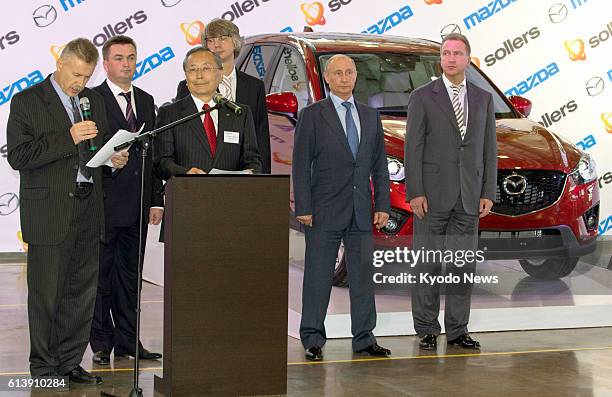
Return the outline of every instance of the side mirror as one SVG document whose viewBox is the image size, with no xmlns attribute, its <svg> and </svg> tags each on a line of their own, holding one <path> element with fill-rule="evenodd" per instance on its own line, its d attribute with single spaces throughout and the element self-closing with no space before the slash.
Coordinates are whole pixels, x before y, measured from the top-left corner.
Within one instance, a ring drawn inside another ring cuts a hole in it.
<svg viewBox="0 0 612 397">
<path fill-rule="evenodd" d="M 285 114 L 295 117 L 297 116 L 298 108 L 298 103 L 296 95 L 292 92 L 281 92 L 279 93 L 271 93 L 266 96 L 266 101 L 267 107 L 270 112 Z"/>
<path fill-rule="evenodd" d="M 532 102 L 524 97 L 514 95 L 509 97 L 509 99 L 512 104 L 515 108 L 517 110 L 522 114 L 527 117 L 530 113 L 532 108 Z"/>
</svg>

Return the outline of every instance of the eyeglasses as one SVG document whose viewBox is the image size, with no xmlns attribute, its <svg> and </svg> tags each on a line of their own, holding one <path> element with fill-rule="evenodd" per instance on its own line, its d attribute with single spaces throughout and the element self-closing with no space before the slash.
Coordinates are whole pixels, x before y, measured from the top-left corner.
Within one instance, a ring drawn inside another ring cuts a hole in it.
<svg viewBox="0 0 612 397">
<path fill-rule="evenodd" d="M 218 42 L 222 44 L 226 42 L 227 40 L 231 38 L 231 36 L 227 35 L 221 35 L 223 36 L 205 38 L 206 45 L 213 44 L 216 42 Z"/>
<path fill-rule="evenodd" d="M 191 67 L 186 70 L 186 73 L 190 75 L 196 75 L 200 73 L 204 74 L 208 74 L 212 73 L 217 70 L 221 70 L 222 68 L 210 65 L 205 65 L 201 67 Z"/>
</svg>

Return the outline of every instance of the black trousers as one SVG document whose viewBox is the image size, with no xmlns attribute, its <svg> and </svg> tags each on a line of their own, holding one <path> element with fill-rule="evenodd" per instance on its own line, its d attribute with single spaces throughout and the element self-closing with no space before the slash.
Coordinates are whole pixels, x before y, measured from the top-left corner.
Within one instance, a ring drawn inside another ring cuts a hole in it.
<svg viewBox="0 0 612 397">
<path fill-rule="evenodd" d="M 94 353 L 102 350 L 110 352 L 114 349 L 116 354 L 135 353 L 136 316 L 138 267 L 139 229 L 137 220 L 132 226 L 118 226 L 106 225 L 105 243 L 101 245 L 99 278 L 94 315 L 89 342 Z M 143 258 L 147 232 L 147 225 L 143 227 Z"/>
<path fill-rule="evenodd" d="M 373 287 L 373 269 L 372 265 L 373 245 L 372 231 L 362 231 L 357 229 L 353 219 L 350 226 L 345 229 L 336 231 L 324 230 L 316 224 L 311 228 L 306 226 L 305 235 L 306 246 L 302 301 L 302 314 L 300 328 L 300 337 L 305 350 L 315 346 L 323 347 L 327 339 L 324 323 L 330 298 L 334 270 L 340 244 L 344 242 L 349 284 L 349 291 L 351 314 L 352 347 L 354 351 L 360 350 L 375 343 L 376 339 L 372 332 L 376 325 L 376 311 Z"/>
<path fill-rule="evenodd" d="M 467 333 L 470 311 L 472 285 L 464 282 L 464 273 L 474 273 L 476 266 L 476 262 L 462 263 L 460 267 L 455 263 L 446 263 L 446 274 L 451 273 L 459 277 L 462 282 L 455 284 L 441 284 L 415 283 L 412 288 L 412 313 L 415 330 L 419 336 L 430 334 L 438 335 L 442 330 L 438 319 L 440 306 L 440 293 L 443 288 L 445 295 L 445 311 L 444 322 L 447 339 L 452 340 L 463 334 Z M 423 219 L 414 218 L 413 250 L 418 250 L 422 247 L 427 250 L 438 251 L 450 251 L 454 253 L 467 250 L 475 251 L 477 247 L 478 216 L 465 213 L 460 196 L 453 209 L 449 211 L 429 211 Z M 442 263 L 438 261 L 428 261 L 427 263 L 421 262 L 416 265 L 416 275 L 419 279 L 422 273 L 432 276 L 444 275 L 442 271 Z"/>
<path fill-rule="evenodd" d="M 95 196 L 92 192 L 85 197 L 74 197 L 74 209 L 68 233 L 63 242 L 58 245 L 48 246 L 29 244 L 27 261 L 28 309 L 30 340 L 30 373 L 35 376 L 56 372 L 61 375 L 65 374 L 80 365 L 89 337 L 98 280 L 98 255 L 100 243 L 100 215 L 96 210 Z"/>
</svg>

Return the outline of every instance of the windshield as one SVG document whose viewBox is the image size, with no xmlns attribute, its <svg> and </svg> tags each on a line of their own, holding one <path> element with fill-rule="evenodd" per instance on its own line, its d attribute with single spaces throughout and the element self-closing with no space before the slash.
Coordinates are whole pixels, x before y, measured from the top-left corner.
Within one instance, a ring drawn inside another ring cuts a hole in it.
<svg viewBox="0 0 612 397">
<path fill-rule="evenodd" d="M 383 113 L 394 114 L 405 113 L 409 95 L 413 90 L 440 76 L 442 72 L 439 55 L 424 55 L 393 53 L 347 53 L 355 62 L 357 70 L 357 79 L 354 91 L 354 96 L 356 100 L 378 109 Z M 496 118 L 513 118 L 517 117 L 506 102 L 495 89 L 476 68 L 470 65 L 466 72 L 468 81 L 493 94 Z M 322 72 L 327 61 L 333 54 L 322 54 L 317 57 Z M 325 83 L 324 88 L 326 96 L 330 93 Z"/>
</svg>

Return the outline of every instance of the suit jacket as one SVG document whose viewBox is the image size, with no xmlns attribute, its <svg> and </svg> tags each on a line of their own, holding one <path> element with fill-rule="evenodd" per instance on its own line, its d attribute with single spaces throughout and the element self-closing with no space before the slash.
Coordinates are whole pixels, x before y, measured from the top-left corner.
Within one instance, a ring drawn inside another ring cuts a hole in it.
<svg viewBox="0 0 612 397">
<path fill-rule="evenodd" d="M 241 71 L 236 70 L 237 83 L 236 86 L 236 102 L 250 106 L 255 127 L 255 132 L 257 139 L 257 144 L 261 158 L 262 164 L 262 173 L 267 174 L 271 173 L 271 162 L 270 139 L 268 116 L 266 102 L 265 88 L 262 81 Z M 185 79 L 179 83 L 175 100 L 181 99 L 190 95 Z"/>
<path fill-rule="evenodd" d="M 353 158 L 346 135 L 331 99 L 327 98 L 305 108 L 300 112 L 295 133 L 292 170 L 296 216 L 313 214 L 313 224 L 327 230 L 340 230 L 349 227 L 354 212 L 357 227 L 361 230 L 371 230 L 373 218 L 372 203 L 372 186 L 374 189 L 374 210 L 390 213 L 389 176 L 384 146 L 384 135 L 380 117 L 375 109 L 356 102 L 361 128 L 361 135 L 357 157 Z"/>
<path fill-rule="evenodd" d="M 213 168 L 228 170 L 236 170 L 253 169 L 255 173 L 261 171 L 261 161 L 257 147 L 251 112 L 246 106 L 240 117 L 223 108 L 218 110 L 217 144 L 214 159 L 201 119 L 196 118 L 189 121 L 161 134 L 157 139 L 155 160 L 158 168 L 159 175 L 165 180 L 176 174 L 186 174 L 193 166 L 208 172 Z M 186 116 L 194 114 L 198 111 L 192 97 L 188 96 L 176 102 L 159 108 L 156 127 L 161 127 Z M 224 135 L 225 131 L 239 132 L 239 144 L 224 142 Z"/>
<path fill-rule="evenodd" d="M 117 226 L 130 226 L 137 221 L 140 205 L 140 171 L 141 167 L 140 148 L 134 145 L 129 149 L 130 155 L 128 161 L 124 168 L 112 173 L 109 168 L 105 168 L 103 181 L 106 224 Z M 161 194 L 162 180 L 153 172 L 153 150 L 149 150 L 148 155 L 145 159 L 145 174 L 143 199 L 144 203 L 143 222 L 148 222 L 149 210 L 151 206 L 163 207 L 163 198 Z M 92 89 L 97 92 L 104 98 L 110 136 L 114 135 L 120 129 L 128 130 L 128 126 L 123 112 L 106 81 Z M 154 100 L 152 96 L 137 87 L 133 86 L 135 99 L 137 119 L 136 123 L 138 131 L 144 123 L 143 133 L 152 130 L 155 125 L 155 115 Z"/>
<path fill-rule="evenodd" d="M 429 211 L 447 211 L 453 208 L 460 194 L 465 212 L 478 215 L 479 198 L 486 198 L 495 201 L 497 170 L 497 149 L 494 105 L 491 94 L 471 83 L 467 83 L 468 122 L 465 136 L 462 142 L 451 102 L 442 77 L 417 89 L 411 93 L 408 104 L 405 147 L 406 185 L 406 201 L 418 196 L 427 197 Z"/>
<path fill-rule="evenodd" d="M 69 133 L 72 123 L 48 76 L 44 81 L 15 95 L 12 100 L 7 130 L 8 161 L 12 168 L 20 172 L 20 216 L 23 239 L 28 243 L 40 245 L 56 245 L 63 241 L 67 233 L 72 216 L 75 185 L 77 176 L 79 162 L 78 149 Z M 93 141 L 101 148 L 108 137 L 108 129 L 103 99 L 95 91 L 85 88 L 78 97 L 88 97 L 91 105 L 92 119 L 97 124 L 98 134 Z M 97 213 L 101 214 L 100 223 L 101 227 L 100 236 L 103 240 L 104 232 L 102 193 L 102 168 L 91 169 L 94 186 L 93 193 L 96 197 Z"/>
</svg>

